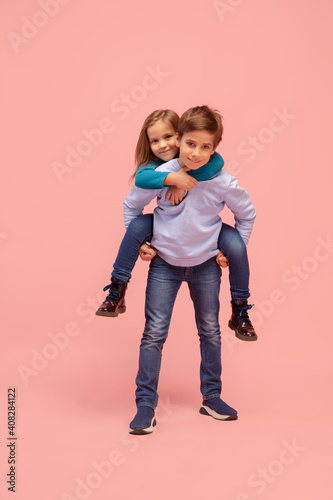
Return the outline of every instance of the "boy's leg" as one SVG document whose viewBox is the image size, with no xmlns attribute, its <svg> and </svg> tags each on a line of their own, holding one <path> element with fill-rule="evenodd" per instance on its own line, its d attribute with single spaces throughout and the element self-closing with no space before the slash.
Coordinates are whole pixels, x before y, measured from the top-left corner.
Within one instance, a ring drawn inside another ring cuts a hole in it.
<svg viewBox="0 0 333 500">
<path fill-rule="evenodd" d="M 126 312 L 125 299 L 125 295 L 127 284 L 130 280 L 132 271 L 137 260 L 139 253 L 140 246 L 147 241 L 151 241 L 153 228 L 153 214 L 144 214 L 132 220 L 127 230 L 121 243 L 111 276 L 111 284 L 107 285 L 103 290 L 109 290 L 108 295 L 95 314 L 101 316 L 116 317 L 120 313 Z"/>
<path fill-rule="evenodd" d="M 239 232 L 235 228 L 223 223 L 218 242 L 219 247 L 227 258 L 229 262 L 229 274 L 230 288 L 232 300 L 232 315 L 229 322 L 229 327 L 235 331 L 237 338 L 249 341 L 257 340 L 257 336 L 254 329 L 247 312 L 252 306 L 247 304 L 247 300 L 250 296 L 249 289 L 249 265 L 246 245 L 242 239 Z"/>
<path fill-rule="evenodd" d="M 136 379 L 136 403 L 138 410 L 144 406 L 154 410 L 157 405 L 158 399 L 157 391 L 163 346 L 168 334 L 169 326 L 175 299 L 183 279 L 183 268 L 179 267 L 171 266 L 157 255 L 151 262 L 148 277 L 146 293 L 145 313 L 146 321 L 140 347 L 139 368 Z M 130 432 L 136 430 L 132 427 L 137 425 L 137 416 L 130 425 Z"/>
<path fill-rule="evenodd" d="M 187 280 L 195 312 L 195 319 L 199 335 L 201 356 L 200 375 L 201 384 L 200 389 L 204 399 L 220 397 L 221 391 L 221 338 L 219 322 L 219 297 L 221 277 L 221 269 L 213 258 L 200 265 L 191 268 L 187 268 Z"/>
<path fill-rule="evenodd" d="M 221 359 L 221 338 L 219 322 L 219 297 L 221 277 L 221 269 L 213 258 L 200 265 L 189 269 L 187 275 L 188 284 L 195 311 L 195 318 L 200 341 L 201 360 L 200 371 L 200 389 L 204 400 L 200 412 L 222 420 L 233 420 L 237 418 L 237 411 L 232 408 L 222 401 L 220 397 L 222 384 L 221 383 L 221 374 L 222 370 Z"/>
</svg>

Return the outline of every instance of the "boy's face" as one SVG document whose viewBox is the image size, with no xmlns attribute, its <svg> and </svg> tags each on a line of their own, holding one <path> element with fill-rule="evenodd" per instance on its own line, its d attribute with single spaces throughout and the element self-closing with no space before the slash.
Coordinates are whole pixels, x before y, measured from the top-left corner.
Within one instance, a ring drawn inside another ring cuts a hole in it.
<svg viewBox="0 0 333 500">
<path fill-rule="evenodd" d="M 207 163 L 215 150 L 214 145 L 214 134 L 205 130 L 194 130 L 183 135 L 180 140 L 177 134 L 177 144 L 180 148 L 179 155 L 179 163 L 182 168 L 186 168 L 186 170 L 194 170 L 198 169 Z"/>
</svg>

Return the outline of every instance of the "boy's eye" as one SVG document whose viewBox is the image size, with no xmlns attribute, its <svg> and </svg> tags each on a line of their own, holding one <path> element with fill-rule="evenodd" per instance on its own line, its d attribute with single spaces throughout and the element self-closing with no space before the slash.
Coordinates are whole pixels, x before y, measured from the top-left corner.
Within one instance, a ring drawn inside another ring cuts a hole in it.
<svg viewBox="0 0 333 500">
<path fill-rule="evenodd" d="M 189 146 L 193 146 L 195 144 L 191 142 L 187 142 L 187 143 Z"/>
</svg>

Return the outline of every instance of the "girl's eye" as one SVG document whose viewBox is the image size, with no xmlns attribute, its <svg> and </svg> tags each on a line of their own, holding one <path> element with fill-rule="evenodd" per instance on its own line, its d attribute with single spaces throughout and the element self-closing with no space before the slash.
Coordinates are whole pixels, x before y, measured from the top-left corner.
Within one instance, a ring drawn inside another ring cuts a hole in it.
<svg viewBox="0 0 333 500">
<path fill-rule="evenodd" d="M 191 146 L 195 145 L 191 142 L 186 143 L 190 146 Z"/>
<path fill-rule="evenodd" d="M 158 141 L 155 139 L 151 141 L 152 144 Z"/>
<path fill-rule="evenodd" d="M 167 139 L 171 138 L 173 136 L 171 135 L 167 135 L 166 138 Z"/>
</svg>

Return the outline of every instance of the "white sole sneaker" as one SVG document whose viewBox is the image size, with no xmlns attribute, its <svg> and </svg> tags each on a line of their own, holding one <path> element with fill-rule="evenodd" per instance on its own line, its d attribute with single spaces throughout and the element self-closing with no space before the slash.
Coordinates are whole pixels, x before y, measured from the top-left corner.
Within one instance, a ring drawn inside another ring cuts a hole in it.
<svg viewBox="0 0 333 500">
<path fill-rule="evenodd" d="M 199 411 L 200 413 L 201 414 L 210 416 L 218 420 L 236 420 L 238 419 L 238 415 L 237 414 L 227 415 L 223 415 L 218 413 L 207 406 L 202 404 Z"/>
<path fill-rule="evenodd" d="M 152 433 L 153 431 L 153 429 L 156 425 L 156 420 L 155 415 L 152 419 L 150 426 L 146 428 L 138 428 L 140 427 L 134 428 L 132 430 L 131 426 L 129 429 L 129 433 L 132 434 L 140 435 Z"/>
</svg>

